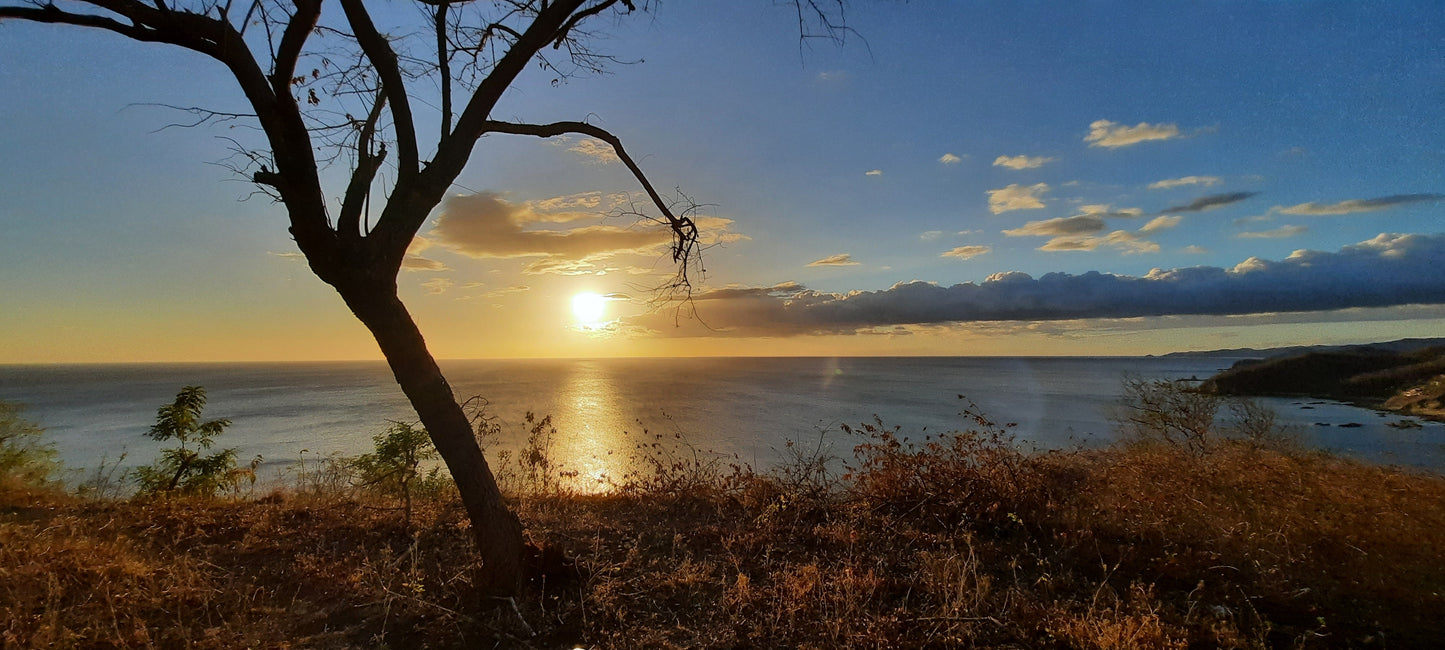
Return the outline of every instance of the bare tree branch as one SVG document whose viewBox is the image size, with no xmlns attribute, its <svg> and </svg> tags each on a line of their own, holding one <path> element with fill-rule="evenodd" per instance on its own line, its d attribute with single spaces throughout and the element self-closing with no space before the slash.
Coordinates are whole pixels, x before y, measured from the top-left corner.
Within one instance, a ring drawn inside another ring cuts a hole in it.
<svg viewBox="0 0 1445 650">
<path fill-rule="evenodd" d="M 320 17 L 322 4 L 321 0 L 293 0 L 296 8 L 283 33 L 280 44 L 276 52 L 271 79 L 274 92 L 278 95 L 289 94 L 296 65 L 308 37 L 315 27 Z"/>
<path fill-rule="evenodd" d="M 419 154 L 410 102 L 395 53 L 387 39 L 379 33 L 361 0 L 341 0 L 341 5 L 354 31 L 357 42 L 380 78 L 382 91 L 390 104 L 398 151 L 399 184 L 406 183 L 419 172 Z"/>
<path fill-rule="evenodd" d="M 674 243 L 672 255 L 674 263 L 683 263 L 695 249 L 699 233 L 693 220 L 687 216 L 676 216 L 654 187 L 646 175 L 626 151 L 618 137 L 603 128 L 583 122 L 568 121 L 545 124 L 532 124 L 495 121 L 486 121 L 484 125 L 484 132 L 503 133 L 547 138 L 572 133 L 586 135 L 602 141 L 611 146 L 621 162 L 626 166 L 648 195 L 654 206 L 661 212 L 674 235 Z"/>
<path fill-rule="evenodd" d="M 371 110 L 365 120 L 357 126 L 356 164 L 346 190 L 337 223 L 337 234 L 343 238 L 354 239 L 365 235 L 361 222 L 361 216 L 368 200 L 371 185 L 387 154 L 384 143 L 376 154 L 372 153 L 376 125 L 386 103 L 386 95 L 378 91 Z"/>
</svg>

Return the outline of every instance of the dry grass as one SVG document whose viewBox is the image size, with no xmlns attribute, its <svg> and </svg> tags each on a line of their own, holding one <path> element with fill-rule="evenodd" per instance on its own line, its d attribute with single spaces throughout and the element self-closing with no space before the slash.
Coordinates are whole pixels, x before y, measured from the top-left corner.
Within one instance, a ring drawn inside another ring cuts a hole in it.
<svg viewBox="0 0 1445 650">
<path fill-rule="evenodd" d="M 515 502 L 534 542 L 570 556 L 573 568 L 546 553 L 533 566 L 534 580 L 518 603 L 522 616 L 480 601 L 470 587 L 474 559 L 459 506 L 446 498 L 419 502 L 411 530 L 385 504 L 349 496 L 281 492 L 255 501 L 85 501 L 43 492 L 7 490 L 0 499 L 0 605 L 5 647 L 946 647 L 1157 648 L 1192 647 L 1433 647 L 1445 634 L 1445 479 L 1327 457 L 1220 442 L 1203 454 L 1150 445 L 1063 454 L 1022 455 L 991 432 L 908 443 L 880 426 L 859 429 L 864 447 L 850 481 L 833 490 L 746 472 L 714 473 L 707 489 L 675 489 L 694 482 L 696 467 L 658 467 L 657 472 L 691 472 L 687 481 L 657 480 L 609 495 L 523 494 Z"/>
</svg>

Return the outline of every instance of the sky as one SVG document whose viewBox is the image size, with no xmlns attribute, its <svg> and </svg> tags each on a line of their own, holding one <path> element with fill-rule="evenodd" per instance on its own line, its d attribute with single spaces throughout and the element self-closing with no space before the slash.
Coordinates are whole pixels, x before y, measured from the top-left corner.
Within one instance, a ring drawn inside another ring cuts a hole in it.
<svg viewBox="0 0 1445 650">
<path fill-rule="evenodd" d="M 417 239 L 398 288 L 439 358 L 725 355 L 1137 355 L 1181 350 L 1374 341 L 1445 333 L 1445 128 L 1445 5 L 1438 3 L 853 2 L 846 42 L 801 41 L 791 9 L 769 2 L 675 2 L 647 14 L 598 22 L 594 47 L 618 59 L 604 74 L 562 77 L 534 65 L 506 96 L 493 117 L 527 121 L 586 120 L 618 135 L 655 184 L 697 201 L 707 247 L 691 311 L 658 301 L 652 289 L 669 269 L 665 233 L 621 215 L 641 194 L 627 171 L 598 141 L 489 135 Z M 331 289 L 312 276 L 287 235 L 285 213 L 229 169 L 231 140 L 256 137 L 244 121 L 168 129 L 191 118 L 159 104 L 241 110 L 243 101 L 220 66 L 191 53 L 79 29 L 7 22 L 0 29 L 0 281 L 0 363 L 380 359 L 375 343 Z M 323 97 L 323 107 L 347 108 L 345 98 Z"/>
</svg>

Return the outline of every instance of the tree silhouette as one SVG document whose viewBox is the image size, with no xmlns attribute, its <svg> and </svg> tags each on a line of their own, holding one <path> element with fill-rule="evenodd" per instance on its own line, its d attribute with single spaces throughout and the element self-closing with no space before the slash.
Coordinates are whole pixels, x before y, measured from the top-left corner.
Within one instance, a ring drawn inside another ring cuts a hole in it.
<svg viewBox="0 0 1445 650">
<path fill-rule="evenodd" d="M 649 198 L 653 222 L 670 230 L 676 275 L 661 290 L 686 293 L 691 286 L 689 271 L 697 262 L 699 230 L 684 210 L 673 210 L 613 134 L 587 122 L 520 123 L 496 120 L 490 115 L 504 93 L 533 60 L 559 77 L 599 70 L 612 59 L 588 47 L 589 28 L 603 16 L 616 20 L 651 8 L 651 0 L 412 0 L 414 23 L 398 29 L 398 37 L 379 29 L 365 0 L 253 0 L 238 4 L 229 0 L 0 0 L 0 23 L 15 20 L 68 25 L 112 32 L 134 40 L 176 45 L 222 63 L 243 92 L 252 113 L 246 115 L 191 108 L 202 121 L 244 119 L 258 123 L 267 143 L 264 151 L 237 144 L 241 170 L 261 190 L 285 206 L 293 239 L 314 273 L 337 291 L 352 312 L 371 332 L 457 484 L 482 557 L 484 591 L 502 596 L 514 593 L 521 580 L 522 535 L 519 520 L 505 507 L 493 476 L 472 435 L 469 422 L 397 292 L 397 276 L 409 244 L 471 158 L 478 138 L 491 133 L 551 137 L 578 133 L 609 144 Z M 842 0 L 794 0 L 802 38 L 842 36 Z M 439 132 L 427 150 L 417 128 L 418 88 L 433 88 L 439 93 Z M 321 169 L 337 162 L 350 166 L 345 187 L 326 192 Z M 370 199 L 384 165 L 390 181 L 378 211 Z M 322 97 L 346 99 L 354 113 L 322 106 Z"/>
</svg>

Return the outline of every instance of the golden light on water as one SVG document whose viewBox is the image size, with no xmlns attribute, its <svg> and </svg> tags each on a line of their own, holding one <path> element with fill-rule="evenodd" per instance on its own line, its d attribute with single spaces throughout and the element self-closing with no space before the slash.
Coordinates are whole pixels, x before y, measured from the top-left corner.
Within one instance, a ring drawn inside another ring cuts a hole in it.
<svg viewBox="0 0 1445 650">
<path fill-rule="evenodd" d="M 595 362 L 577 362 L 561 392 L 559 419 L 571 434 L 559 441 L 560 459 L 566 468 L 577 472 L 574 486 L 583 491 L 606 491 L 608 481 L 621 481 L 631 465 L 632 446 L 624 432 L 627 423 L 617 410 L 620 397 L 616 394 L 615 381 L 608 369 Z"/>
</svg>

